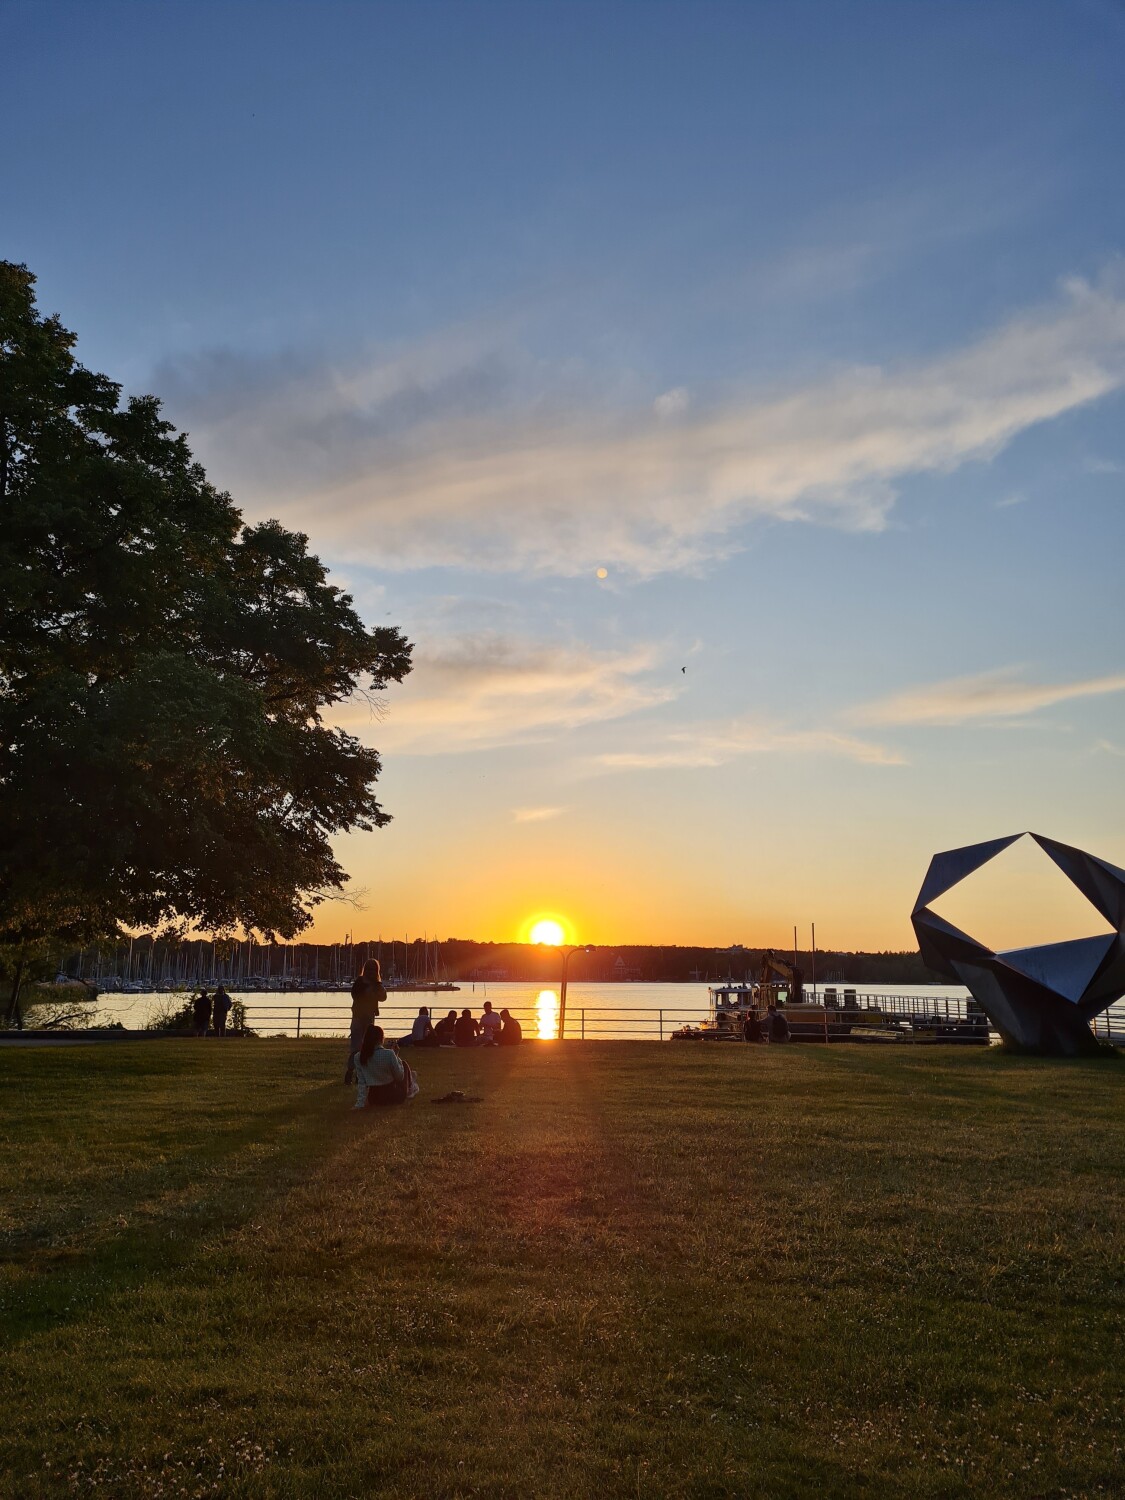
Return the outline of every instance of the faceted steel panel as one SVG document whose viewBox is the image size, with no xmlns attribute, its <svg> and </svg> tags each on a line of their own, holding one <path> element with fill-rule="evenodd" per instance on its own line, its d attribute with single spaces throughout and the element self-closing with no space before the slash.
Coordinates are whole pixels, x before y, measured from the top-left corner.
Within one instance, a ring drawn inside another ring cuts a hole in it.
<svg viewBox="0 0 1125 1500">
<path fill-rule="evenodd" d="M 966 985 L 1005 1040 L 1027 1050 L 1057 1055 L 1072 1055 L 1097 1049 L 1089 1021 L 1125 992 L 1125 871 L 1078 849 L 1031 833 L 1033 840 L 1116 931 L 1111 934 L 1008 951 L 992 951 L 933 912 L 930 904 L 1024 835 L 1018 834 L 934 855 L 911 915 L 922 956 L 928 966 Z"/>
</svg>

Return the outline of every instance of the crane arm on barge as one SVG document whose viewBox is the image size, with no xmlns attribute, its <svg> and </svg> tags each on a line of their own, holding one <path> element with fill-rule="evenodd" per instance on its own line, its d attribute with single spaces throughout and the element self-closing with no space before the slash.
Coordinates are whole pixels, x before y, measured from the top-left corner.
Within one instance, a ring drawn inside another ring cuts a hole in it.
<svg viewBox="0 0 1125 1500">
<path fill-rule="evenodd" d="M 776 985 L 778 978 L 785 982 L 788 992 L 788 1004 L 803 1004 L 803 970 L 778 956 L 772 950 L 766 949 L 762 953 L 760 976 L 760 982 L 763 987 Z"/>
</svg>

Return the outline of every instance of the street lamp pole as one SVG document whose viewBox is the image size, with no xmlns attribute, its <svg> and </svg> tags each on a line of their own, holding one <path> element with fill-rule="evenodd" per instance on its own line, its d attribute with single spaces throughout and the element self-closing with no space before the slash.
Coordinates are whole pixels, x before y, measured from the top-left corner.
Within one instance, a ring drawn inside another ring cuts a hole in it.
<svg viewBox="0 0 1125 1500">
<path fill-rule="evenodd" d="M 568 967 L 570 958 L 574 952 L 590 953 L 594 950 L 592 945 L 566 949 L 563 954 L 560 994 L 558 1040 L 563 1040 L 565 1036 L 567 986 Z"/>
</svg>

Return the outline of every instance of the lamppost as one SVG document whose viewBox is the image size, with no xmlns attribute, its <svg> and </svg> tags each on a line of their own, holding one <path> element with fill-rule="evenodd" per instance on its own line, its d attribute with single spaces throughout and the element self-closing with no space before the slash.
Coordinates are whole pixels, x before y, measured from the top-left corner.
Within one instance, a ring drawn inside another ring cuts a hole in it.
<svg viewBox="0 0 1125 1500">
<path fill-rule="evenodd" d="M 573 952 L 582 952 L 588 954 L 594 951 L 593 945 L 585 945 L 566 949 L 563 953 L 560 996 L 558 1039 L 563 1041 L 565 1034 L 567 985 L 568 964 Z"/>
</svg>

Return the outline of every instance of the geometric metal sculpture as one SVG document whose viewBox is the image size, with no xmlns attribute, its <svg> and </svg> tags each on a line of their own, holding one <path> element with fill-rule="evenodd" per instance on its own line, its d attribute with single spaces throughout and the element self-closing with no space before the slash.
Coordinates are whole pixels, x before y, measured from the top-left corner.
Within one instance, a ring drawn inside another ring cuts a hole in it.
<svg viewBox="0 0 1125 1500">
<path fill-rule="evenodd" d="M 1029 1051 L 1055 1055 L 1075 1055 L 1098 1050 L 1088 1022 L 1125 992 L 1125 871 L 1080 850 L 1033 833 L 1029 835 L 1114 929 L 1114 933 L 1021 949 L 992 951 L 933 912 L 930 904 L 1019 839 L 1023 833 L 934 855 L 911 915 L 923 960 L 928 966 L 966 985 L 1005 1041 Z"/>
</svg>

